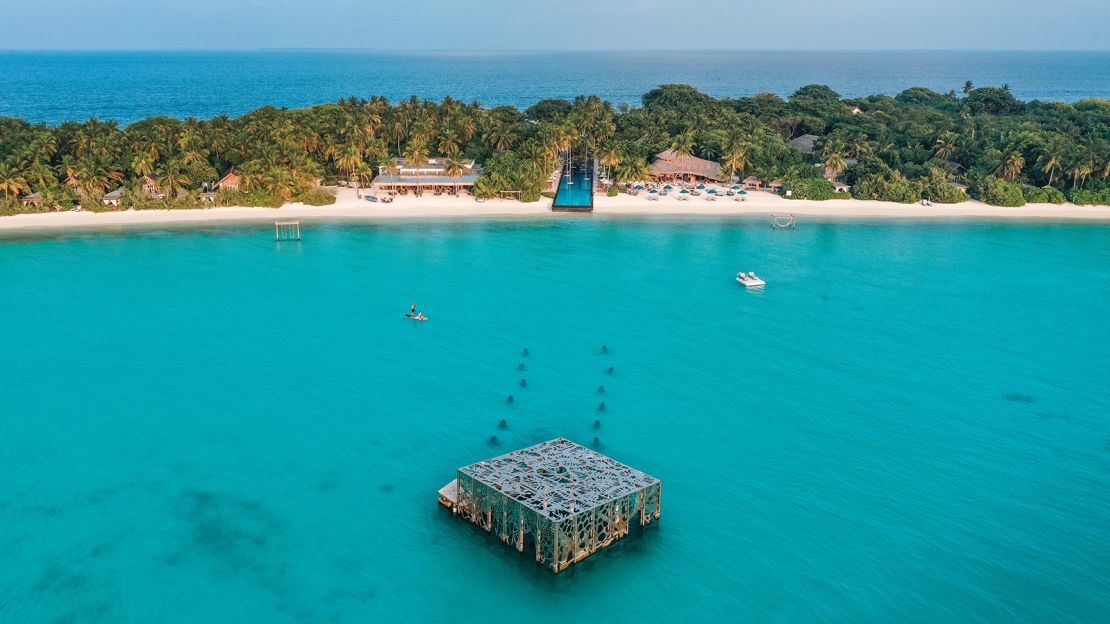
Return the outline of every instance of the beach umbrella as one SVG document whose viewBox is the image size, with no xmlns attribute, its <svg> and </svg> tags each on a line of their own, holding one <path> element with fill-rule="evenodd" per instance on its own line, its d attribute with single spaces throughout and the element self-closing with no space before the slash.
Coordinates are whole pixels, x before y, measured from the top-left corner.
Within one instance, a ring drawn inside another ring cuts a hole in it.
<svg viewBox="0 0 1110 624">
<path fill-rule="evenodd" d="M 716 194 L 718 190 L 714 189 L 710 189 L 706 192 L 709 194 Z"/>
<path fill-rule="evenodd" d="M 638 190 L 643 190 L 645 187 L 642 185 L 636 185 L 634 188 Z"/>
<path fill-rule="evenodd" d="M 732 188 L 732 190 L 736 190 L 741 189 L 741 186 L 739 185 L 734 185 L 730 188 Z"/>
<path fill-rule="evenodd" d="M 685 189 L 683 189 L 679 192 L 682 194 L 688 194 L 689 192 L 689 190 Z"/>
<path fill-rule="evenodd" d="M 749 193 L 745 190 L 741 190 L 740 192 L 739 190 L 739 194 L 744 195 L 748 194 Z"/>
<path fill-rule="evenodd" d="M 663 187 L 666 190 L 672 190 L 673 188 L 674 187 L 668 184 Z"/>
<path fill-rule="evenodd" d="M 659 191 L 656 189 L 651 189 L 649 192 L 649 193 L 654 194 L 658 193 Z"/>
<path fill-rule="evenodd" d="M 700 190 L 705 189 L 705 185 L 703 184 L 699 184 L 696 188 Z"/>
</svg>

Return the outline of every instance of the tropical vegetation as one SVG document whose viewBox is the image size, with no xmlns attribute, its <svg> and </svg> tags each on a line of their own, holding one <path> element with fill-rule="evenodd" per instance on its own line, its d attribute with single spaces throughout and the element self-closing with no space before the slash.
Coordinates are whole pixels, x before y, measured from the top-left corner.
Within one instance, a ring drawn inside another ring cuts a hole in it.
<svg viewBox="0 0 1110 624">
<path fill-rule="evenodd" d="M 828 186 L 815 181 L 823 170 L 851 185 L 853 197 L 906 202 L 959 200 L 963 191 L 951 185 L 959 182 L 974 197 L 1000 205 L 1066 199 L 1079 203 L 1110 203 L 1110 101 L 1090 99 L 1074 103 L 1018 101 L 1005 86 L 976 88 L 967 83 L 961 92 L 940 93 L 917 86 L 897 94 L 847 100 L 825 85 L 807 85 L 786 98 L 764 93 L 742 98 L 713 98 L 685 85 L 664 85 L 643 95 L 640 106 L 614 105 L 595 96 L 542 100 L 524 110 L 503 106 L 489 108 L 448 98 L 438 103 L 415 98 L 393 103 L 381 97 L 353 98 L 297 110 L 264 107 L 236 118 L 186 119 L 155 117 L 127 125 L 96 119 L 53 126 L 0 117 L 0 210 L 7 212 L 63 209 L 77 204 L 101 210 L 104 192 L 124 187 L 121 208 L 196 207 L 202 190 L 234 166 L 242 177 L 241 190 L 217 193 L 217 204 L 278 205 L 287 201 L 328 202 L 329 196 L 316 183 L 364 185 L 397 157 L 415 160 L 442 155 L 451 171 L 461 171 L 463 161 L 473 159 L 485 167 L 474 193 L 490 197 L 508 191 L 526 201 L 537 200 L 566 150 L 592 153 L 615 181 L 645 179 L 652 156 L 666 149 L 718 161 L 727 175 L 784 179 L 788 187 L 815 197 L 828 195 Z M 818 135 L 813 155 L 800 152 L 788 142 L 804 134 Z M 163 197 L 150 197 L 141 191 L 144 175 L 158 181 Z"/>
</svg>

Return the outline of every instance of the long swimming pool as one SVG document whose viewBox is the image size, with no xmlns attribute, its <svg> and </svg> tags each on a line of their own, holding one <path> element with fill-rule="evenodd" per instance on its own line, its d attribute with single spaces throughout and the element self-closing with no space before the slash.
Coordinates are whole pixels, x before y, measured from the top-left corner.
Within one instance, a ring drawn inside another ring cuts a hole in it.
<svg viewBox="0 0 1110 624">
<path fill-rule="evenodd" d="M 571 174 L 568 176 L 564 167 L 552 207 L 577 208 L 593 208 L 592 195 L 593 186 L 587 163 L 575 162 L 571 168 Z"/>
</svg>

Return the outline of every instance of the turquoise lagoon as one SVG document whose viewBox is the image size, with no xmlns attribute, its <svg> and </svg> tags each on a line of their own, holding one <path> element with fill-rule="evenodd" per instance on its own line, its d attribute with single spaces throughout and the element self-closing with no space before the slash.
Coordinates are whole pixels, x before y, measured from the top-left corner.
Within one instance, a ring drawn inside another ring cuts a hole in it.
<svg viewBox="0 0 1110 624">
<path fill-rule="evenodd" d="M 92 622 L 652 621 L 657 622 L 1105 622 L 1110 609 L 1110 230 L 1103 225 L 891 222 L 802 223 L 796 231 L 771 231 L 763 221 L 576 219 L 378 224 L 305 224 L 303 243 L 275 243 L 268 225 L 7 238 L 0 242 L 0 354 L 0 622 Z M 437 507 L 434 495 L 460 465 L 555 436 L 600 443 L 604 452 L 663 479 L 662 524 L 557 577 Z M 748 293 L 732 280 L 740 269 L 757 271 L 770 286 Z M 401 317 L 413 300 L 432 319 L 419 325 Z M 601 384 L 609 410 L 597 412 Z"/>
</svg>

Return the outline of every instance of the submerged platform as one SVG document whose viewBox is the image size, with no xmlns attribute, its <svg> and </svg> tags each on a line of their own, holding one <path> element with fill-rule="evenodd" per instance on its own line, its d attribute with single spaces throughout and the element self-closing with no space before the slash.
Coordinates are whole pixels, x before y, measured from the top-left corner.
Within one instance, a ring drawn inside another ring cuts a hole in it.
<svg viewBox="0 0 1110 624">
<path fill-rule="evenodd" d="M 522 552 L 534 552 L 536 561 L 557 573 L 628 535 L 633 526 L 647 526 L 660 517 L 661 483 L 658 479 L 590 449 L 563 438 L 552 440 L 460 468 L 454 481 L 440 489 L 438 502 Z"/>
</svg>

